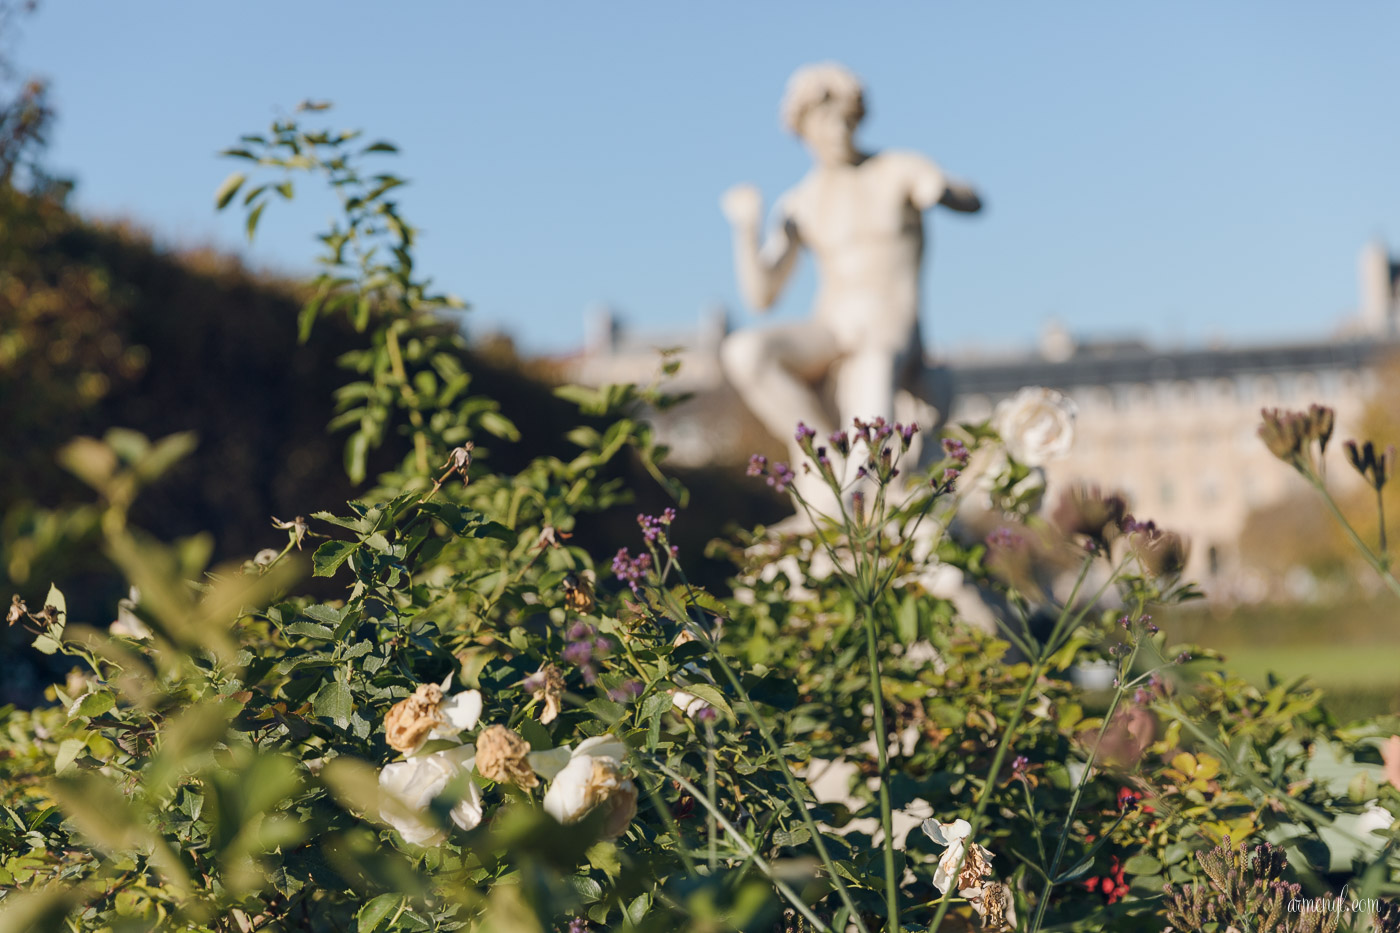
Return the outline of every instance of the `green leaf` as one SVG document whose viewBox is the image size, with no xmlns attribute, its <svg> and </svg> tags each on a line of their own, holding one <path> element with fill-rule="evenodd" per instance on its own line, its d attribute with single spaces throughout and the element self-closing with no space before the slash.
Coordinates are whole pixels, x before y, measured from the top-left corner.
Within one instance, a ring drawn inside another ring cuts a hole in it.
<svg viewBox="0 0 1400 933">
<path fill-rule="evenodd" d="M 78 717 L 91 718 L 102 714 L 114 708 L 115 704 L 114 697 L 108 692 L 95 692 L 88 694 L 75 702 L 70 710 L 70 718 Z"/>
<path fill-rule="evenodd" d="M 514 442 L 519 441 L 521 436 L 519 431 L 513 423 L 503 415 L 497 412 L 487 411 L 480 416 L 480 425 L 483 430 L 495 436 Z"/>
<path fill-rule="evenodd" d="M 1154 857 L 1145 853 L 1139 853 L 1129 858 L 1123 864 L 1123 869 L 1126 874 L 1135 875 L 1151 875 L 1159 873 L 1162 869 L 1162 863 Z"/>
<path fill-rule="evenodd" d="M 241 172 L 232 172 L 225 180 L 217 190 L 215 198 L 216 208 L 221 210 L 228 205 L 246 180 L 246 175 Z"/>
<path fill-rule="evenodd" d="M 333 681 L 324 685 L 312 701 L 313 711 L 316 716 L 331 719 L 340 729 L 348 726 L 353 707 L 351 692 L 347 684 Z"/>
<path fill-rule="evenodd" d="M 55 654 L 61 648 L 61 643 L 51 635 L 45 633 L 37 636 L 32 644 L 35 649 L 44 654 L 49 655 Z"/>
<path fill-rule="evenodd" d="M 264 201 L 260 203 L 249 212 L 246 222 L 246 231 L 250 243 L 254 238 L 255 231 L 260 217 L 268 202 Z"/>
<path fill-rule="evenodd" d="M 1094 861 L 1093 857 L 1089 856 L 1054 879 L 1055 883 L 1059 884 L 1076 879 L 1084 875 L 1093 867 Z"/>
<path fill-rule="evenodd" d="M 363 906 L 359 914 L 357 928 L 358 933 L 372 933 L 380 928 L 381 923 L 404 901 L 404 896 L 398 893 L 387 893 L 376 897 Z"/>
<path fill-rule="evenodd" d="M 55 773 L 61 773 L 69 768 L 80 753 L 85 750 L 87 743 L 86 738 L 71 738 L 63 740 L 60 744 L 54 759 L 55 765 Z"/>
<path fill-rule="evenodd" d="M 682 690 L 705 701 L 717 710 L 725 714 L 728 718 L 734 719 L 734 712 L 720 691 L 714 686 L 707 684 L 695 684 L 682 687 Z"/>
<path fill-rule="evenodd" d="M 320 545 L 313 555 L 313 575 L 331 577 L 336 571 L 357 549 L 357 545 L 349 542 L 339 541 L 329 541 Z"/>
</svg>

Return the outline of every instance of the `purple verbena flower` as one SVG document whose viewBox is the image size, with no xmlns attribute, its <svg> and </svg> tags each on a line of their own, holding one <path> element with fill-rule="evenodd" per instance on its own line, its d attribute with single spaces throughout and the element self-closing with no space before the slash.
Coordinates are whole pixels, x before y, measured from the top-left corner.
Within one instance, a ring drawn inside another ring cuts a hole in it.
<svg viewBox="0 0 1400 933">
<path fill-rule="evenodd" d="M 767 459 L 764 455 L 754 454 L 750 459 L 746 472 L 747 476 L 758 476 L 765 475 L 767 468 Z"/>
<path fill-rule="evenodd" d="M 778 462 L 773 465 L 771 473 L 766 482 L 778 492 L 785 492 L 795 479 L 795 474 L 786 462 Z"/>
</svg>

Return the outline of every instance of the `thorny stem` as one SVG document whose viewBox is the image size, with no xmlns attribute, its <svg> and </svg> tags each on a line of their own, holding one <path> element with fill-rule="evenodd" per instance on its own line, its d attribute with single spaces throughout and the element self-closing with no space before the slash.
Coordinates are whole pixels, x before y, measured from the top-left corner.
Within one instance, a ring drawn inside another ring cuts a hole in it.
<svg viewBox="0 0 1400 933">
<path fill-rule="evenodd" d="M 1076 783 L 1059 837 L 1054 856 L 1049 865 L 1044 888 L 1029 933 L 1039 930 L 1049 903 L 1050 897 L 1070 833 L 1071 827 L 1082 797 L 1083 791 L 1088 782 L 1104 738 L 1128 686 L 1124 674 L 1131 671 L 1140 648 L 1140 640 L 1137 640 L 1118 678 L 1118 686 L 1105 713 L 1084 769 Z"/>
<path fill-rule="evenodd" d="M 990 801 L 991 791 L 1015 738 L 1015 733 L 1033 690 L 1044 671 L 1046 660 L 1042 658 L 1033 664 L 996 751 L 986 779 L 980 792 L 970 824 L 969 840 L 974 840 Z M 951 897 L 956 889 L 955 883 L 950 883 L 948 889 L 943 892 L 937 912 L 929 926 L 929 930 L 937 930 L 952 904 Z M 957 879 L 970 847 L 965 846 L 952 873 L 952 878 Z"/>
<path fill-rule="evenodd" d="M 1083 617 L 1072 612 L 1079 592 L 1092 564 L 1094 554 L 1086 557 L 1070 593 L 1065 602 L 1050 638 L 1032 665 L 996 750 L 986 779 L 980 792 L 970 823 L 969 840 L 975 840 L 983 817 L 990 802 L 991 793 L 1013 741 L 1031 694 L 1045 671 L 1057 647 L 1058 638 L 1072 617 Z M 938 910 L 929 926 L 929 930 L 937 930 L 951 906 L 955 886 L 951 883 L 940 899 Z M 960 873 L 970 847 L 965 846 L 951 874 L 955 880 Z"/>
</svg>

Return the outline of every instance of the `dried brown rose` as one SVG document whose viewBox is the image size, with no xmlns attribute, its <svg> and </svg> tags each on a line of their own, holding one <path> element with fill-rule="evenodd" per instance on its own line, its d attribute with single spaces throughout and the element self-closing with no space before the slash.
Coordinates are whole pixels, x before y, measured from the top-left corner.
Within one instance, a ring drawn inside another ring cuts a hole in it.
<svg viewBox="0 0 1400 933">
<path fill-rule="evenodd" d="M 498 783 L 511 783 L 523 789 L 535 788 L 539 781 L 528 760 L 530 745 L 521 736 L 501 725 L 492 725 L 481 732 L 476 741 L 476 768 L 483 776 Z"/>
<path fill-rule="evenodd" d="M 421 747 L 430 732 L 444 721 L 440 711 L 443 693 L 441 688 L 433 684 L 424 684 L 418 686 L 413 694 L 393 706 L 386 715 L 385 724 L 386 741 L 392 748 L 407 755 Z"/>
</svg>

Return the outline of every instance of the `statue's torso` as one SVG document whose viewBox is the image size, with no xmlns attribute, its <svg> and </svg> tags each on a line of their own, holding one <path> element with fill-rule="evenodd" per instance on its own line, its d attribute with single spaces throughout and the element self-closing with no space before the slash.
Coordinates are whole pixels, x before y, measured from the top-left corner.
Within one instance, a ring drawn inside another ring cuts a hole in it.
<svg viewBox="0 0 1400 933">
<path fill-rule="evenodd" d="M 898 154 L 878 154 L 851 168 L 815 168 L 787 197 L 784 207 L 800 238 L 815 256 L 821 282 L 813 316 L 833 331 L 846 347 L 888 342 L 896 344 L 908 341 L 917 328 L 920 269 L 924 239 L 922 216 L 910 199 L 910 181 L 903 157 Z"/>
</svg>

